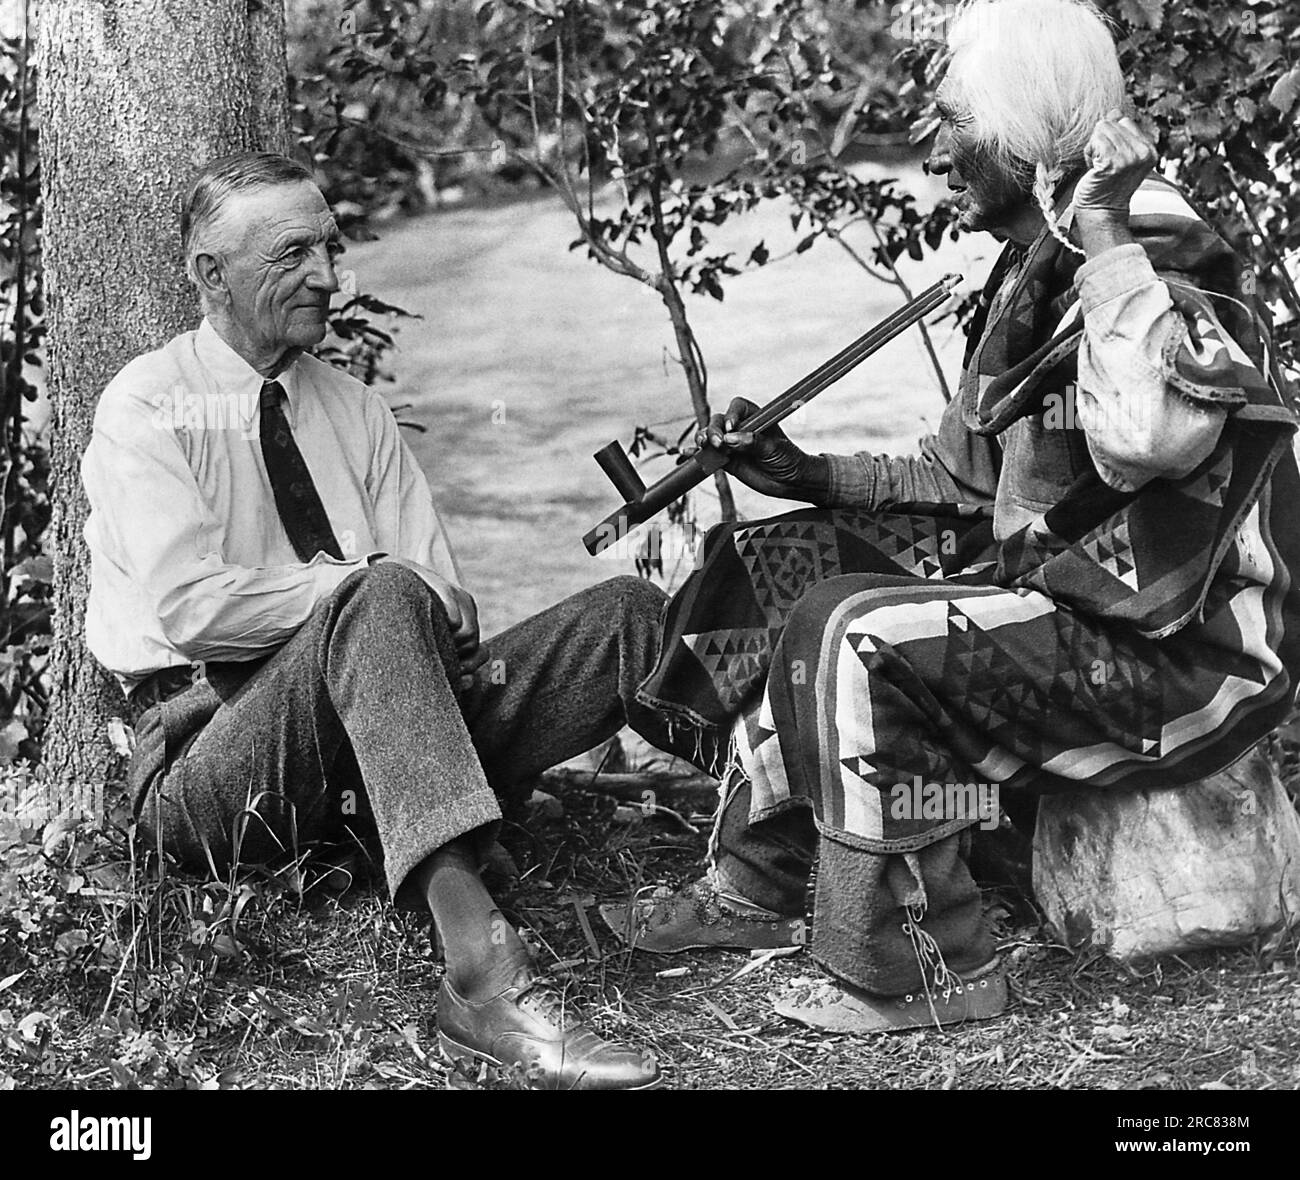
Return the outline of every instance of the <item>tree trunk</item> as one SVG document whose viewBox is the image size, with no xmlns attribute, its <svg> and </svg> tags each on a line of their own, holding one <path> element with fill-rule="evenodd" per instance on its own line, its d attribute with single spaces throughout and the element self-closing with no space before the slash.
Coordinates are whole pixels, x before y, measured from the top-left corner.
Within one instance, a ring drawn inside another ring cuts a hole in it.
<svg viewBox="0 0 1300 1180">
<path fill-rule="evenodd" d="M 50 674 L 52 697 L 42 768 L 44 802 L 58 810 L 95 811 L 104 786 L 122 769 L 109 738 L 108 718 L 122 709 L 121 693 L 88 654 L 82 633 L 90 567 L 82 533 L 88 510 L 78 474 L 98 395 L 123 364 L 198 323 L 197 297 L 184 276 L 179 239 L 180 201 L 192 172 L 212 157 L 245 149 L 290 149 L 283 0 L 43 0 L 39 13 L 38 81 L 48 335 L 47 373 L 52 407 L 51 476 L 53 502 L 54 644 Z"/>
</svg>

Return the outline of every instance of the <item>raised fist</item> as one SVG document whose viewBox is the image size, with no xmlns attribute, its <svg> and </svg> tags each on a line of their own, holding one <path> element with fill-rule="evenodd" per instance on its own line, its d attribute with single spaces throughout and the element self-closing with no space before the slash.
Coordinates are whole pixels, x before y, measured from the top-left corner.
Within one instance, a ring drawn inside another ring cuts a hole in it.
<svg viewBox="0 0 1300 1180">
<path fill-rule="evenodd" d="M 1096 125 L 1085 151 L 1085 161 L 1089 168 L 1076 187 L 1073 201 L 1076 212 L 1102 211 L 1127 215 L 1131 198 L 1156 162 L 1158 153 L 1131 118 L 1122 116 L 1118 109 L 1114 109 Z"/>
</svg>

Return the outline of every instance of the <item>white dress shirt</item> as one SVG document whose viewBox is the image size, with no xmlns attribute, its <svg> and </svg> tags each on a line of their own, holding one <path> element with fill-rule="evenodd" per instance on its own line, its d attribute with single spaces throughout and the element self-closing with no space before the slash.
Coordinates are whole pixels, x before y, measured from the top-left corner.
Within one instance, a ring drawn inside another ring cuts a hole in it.
<svg viewBox="0 0 1300 1180">
<path fill-rule="evenodd" d="M 81 472 L 91 508 L 85 531 L 91 557 L 91 584 L 86 617 L 87 646 L 128 692 L 153 670 L 205 660 L 239 661 L 264 655 L 291 639 L 318 603 L 373 556 L 384 553 L 408 558 L 459 584 L 459 574 L 425 478 L 379 393 L 320 360 L 303 355 L 275 378 L 287 393 L 286 415 L 345 558 L 341 562 L 321 552 L 306 565 L 297 559 L 279 517 L 261 451 L 259 395 L 265 379 L 225 343 L 205 318 L 200 327 L 129 363 L 109 384 L 99 402 Z"/>
</svg>

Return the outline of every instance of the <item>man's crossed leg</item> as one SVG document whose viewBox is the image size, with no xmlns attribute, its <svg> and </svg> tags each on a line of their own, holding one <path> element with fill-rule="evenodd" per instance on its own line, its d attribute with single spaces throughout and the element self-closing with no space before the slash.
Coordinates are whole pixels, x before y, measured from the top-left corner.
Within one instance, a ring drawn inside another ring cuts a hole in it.
<svg viewBox="0 0 1300 1180">
<path fill-rule="evenodd" d="M 182 862 L 221 871 L 235 859 L 261 860 L 308 842 L 340 838 L 355 821 L 359 792 L 377 833 L 391 895 L 402 904 L 428 904 L 443 944 L 447 966 L 437 1013 L 444 1049 L 530 1069 L 535 1085 L 634 1088 L 654 1084 L 659 1072 L 652 1056 L 603 1042 L 564 1011 L 560 998 L 538 980 L 524 947 L 478 878 L 479 859 L 501 814 L 493 788 L 501 791 L 601 742 L 631 720 L 653 740 L 669 743 L 666 732 L 633 698 L 656 655 L 663 593 L 636 578 L 617 578 L 579 594 L 487 641 L 488 658 L 465 689 L 444 606 L 419 575 L 399 564 L 381 564 L 350 576 L 286 645 L 254 670 L 222 664 L 189 690 L 149 710 L 140 720 L 132 778 L 141 795 L 140 826 Z"/>
</svg>

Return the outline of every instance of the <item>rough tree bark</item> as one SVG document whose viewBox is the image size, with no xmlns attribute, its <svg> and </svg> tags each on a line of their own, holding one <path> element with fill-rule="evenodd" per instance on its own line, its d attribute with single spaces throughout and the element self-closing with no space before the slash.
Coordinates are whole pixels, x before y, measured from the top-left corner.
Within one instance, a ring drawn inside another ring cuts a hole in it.
<svg viewBox="0 0 1300 1180">
<path fill-rule="evenodd" d="M 48 343 L 47 372 L 53 413 L 52 454 L 54 593 L 54 648 L 51 663 L 52 702 L 40 783 L 46 805 L 95 813 L 104 786 L 120 768 L 109 737 L 108 718 L 122 706 L 121 694 L 89 656 L 82 636 L 89 567 L 82 533 L 87 511 L 78 471 L 99 393 L 125 362 L 197 324 L 197 301 L 184 276 L 179 243 L 179 204 L 194 168 L 215 156 L 245 149 L 289 150 L 284 0 L 43 0 L 39 9 L 38 66 Z"/>
</svg>

